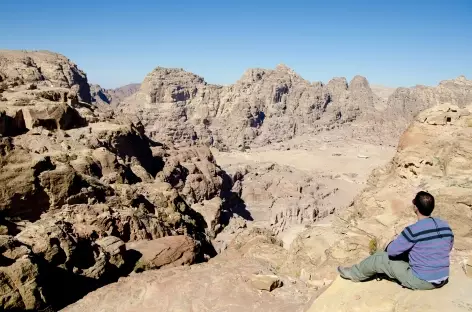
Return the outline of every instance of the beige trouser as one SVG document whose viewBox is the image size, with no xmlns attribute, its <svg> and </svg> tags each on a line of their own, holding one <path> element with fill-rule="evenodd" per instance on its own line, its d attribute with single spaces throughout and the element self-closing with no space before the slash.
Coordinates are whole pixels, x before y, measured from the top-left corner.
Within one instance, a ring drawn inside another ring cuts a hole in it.
<svg viewBox="0 0 472 312">
<path fill-rule="evenodd" d="M 409 263 L 403 261 L 391 260 L 386 252 L 377 252 L 359 263 L 351 267 L 351 273 L 353 278 L 360 281 L 366 280 L 373 277 L 377 274 L 386 274 L 389 278 L 394 279 L 400 282 L 402 286 L 416 290 L 428 290 L 433 289 L 436 287 L 429 282 L 420 279 L 414 275 L 410 267 Z"/>
</svg>

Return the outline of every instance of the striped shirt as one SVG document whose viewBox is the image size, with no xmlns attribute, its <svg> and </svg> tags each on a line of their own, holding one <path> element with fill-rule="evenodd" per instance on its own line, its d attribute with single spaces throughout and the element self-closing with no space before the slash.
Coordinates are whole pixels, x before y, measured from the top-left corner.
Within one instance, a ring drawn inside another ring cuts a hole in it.
<svg viewBox="0 0 472 312">
<path fill-rule="evenodd" d="M 421 219 L 421 220 L 405 228 L 402 232 L 387 248 L 388 255 L 394 257 L 408 251 L 409 263 L 413 273 L 416 277 L 429 282 L 436 282 L 444 280 L 449 277 L 450 254 L 454 241 L 454 235 L 448 223 L 438 218 L 430 218 Z"/>
</svg>

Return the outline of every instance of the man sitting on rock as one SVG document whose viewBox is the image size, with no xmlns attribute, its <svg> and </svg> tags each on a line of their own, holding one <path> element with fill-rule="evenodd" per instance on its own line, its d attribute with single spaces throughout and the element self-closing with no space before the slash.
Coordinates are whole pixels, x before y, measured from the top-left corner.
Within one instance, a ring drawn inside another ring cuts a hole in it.
<svg viewBox="0 0 472 312">
<path fill-rule="evenodd" d="M 383 274 L 401 283 L 404 287 L 416 290 L 427 290 L 441 287 L 448 282 L 450 260 L 449 256 L 454 242 L 454 235 L 447 222 L 430 216 L 434 208 L 434 197 L 429 193 L 420 191 L 413 200 L 414 210 L 418 219 L 416 223 L 406 227 L 401 234 L 387 246 L 386 251 L 375 253 L 358 264 L 351 267 L 337 267 L 342 278 L 348 279 L 356 282 L 368 280 L 379 274 Z M 406 261 L 399 260 L 407 258 Z"/>
</svg>

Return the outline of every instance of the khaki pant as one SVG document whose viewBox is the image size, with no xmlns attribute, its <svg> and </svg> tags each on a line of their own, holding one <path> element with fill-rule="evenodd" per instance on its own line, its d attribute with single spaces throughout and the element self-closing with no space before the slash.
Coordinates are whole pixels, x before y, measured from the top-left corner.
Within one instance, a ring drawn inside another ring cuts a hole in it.
<svg viewBox="0 0 472 312">
<path fill-rule="evenodd" d="M 389 278 L 394 279 L 400 282 L 402 286 L 416 290 L 426 290 L 435 289 L 434 285 L 426 281 L 417 278 L 413 273 L 408 262 L 393 260 L 391 260 L 386 252 L 377 252 L 356 265 L 352 266 L 350 271 L 354 279 L 362 281 L 372 278 L 377 274 L 386 274 Z"/>
</svg>

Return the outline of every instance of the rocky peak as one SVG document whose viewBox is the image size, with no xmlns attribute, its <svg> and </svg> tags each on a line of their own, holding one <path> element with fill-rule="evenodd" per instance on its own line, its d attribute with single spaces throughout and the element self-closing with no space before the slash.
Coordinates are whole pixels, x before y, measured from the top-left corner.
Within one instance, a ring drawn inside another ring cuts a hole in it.
<svg viewBox="0 0 472 312">
<path fill-rule="evenodd" d="M 254 69 L 249 69 L 245 71 L 241 78 L 238 80 L 237 84 L 250 84 L 254 83 L 263 79 L 263 78 L 267 73 L 267 71 L 263 69 L 257 68 L 252 68 Z"/>
<path fill-rule="evenodd" d="M 464 75 L 463 75 L 451 80 L 444 80 L 440 82 L 440 85 L 449 85 L 453 84 L 463 86 L 472 86 L 472 80 L 468 80 Z"/>
<path fill-rule="evenodd" d="M 190 72 L 188 72 L 181 68 L 169 68 L 157 67 L 149 74 L 148 74 L 143 83 L 143 85 L 147 83 L 161 83 L 178 85 L 183 86 L 190 86 L 202 84 L 206 84 L 203 78 Z"/>
<path fill-rule="evenodd" d="M 335 77 L 328 82 L 327 87 L 328 90 L 330 94 L 332 102 L 333 101 L 339 101 L 344 95 L 344 94 L 348 89 L 348 85 L 347 81 L 345 77 Z"/>
<path fill-rule="evenodd" d="M 366 78 L 362 76 L 358 75 L 354 76 L 356 77 L 353 77 L 349 84 L 349 90 L 353 91 L 354 90 L 370 90 L 370 86 Z"/>
<path fill-rule="evenodd" d="M 283 72 L 294 73 L 293 69 L 292 69 L 288 66 L 286 64 L 280 63 L 282 64 L 278 64 L 275 69 L 277 71 Z"/>
</svg>

